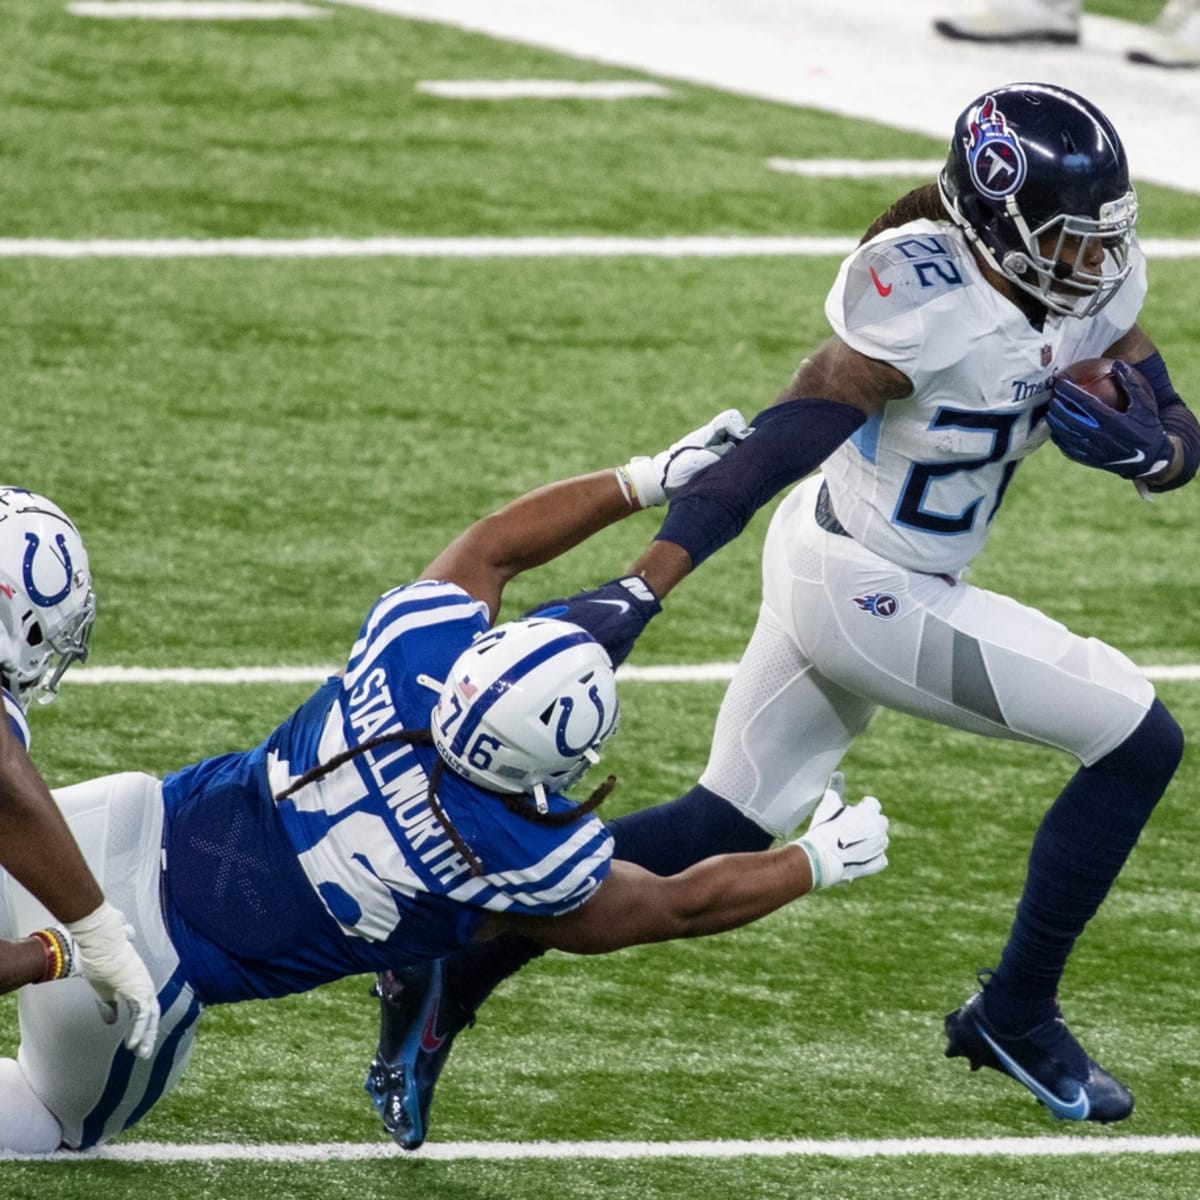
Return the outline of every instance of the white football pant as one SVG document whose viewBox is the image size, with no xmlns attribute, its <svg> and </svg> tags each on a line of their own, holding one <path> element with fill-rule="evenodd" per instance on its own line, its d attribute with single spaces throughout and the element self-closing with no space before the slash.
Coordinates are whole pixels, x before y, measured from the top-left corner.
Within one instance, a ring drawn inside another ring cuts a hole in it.
<svg viewBox="0 0 1200 1200">
<path fill-rule="evenodd" d="M 21 1038 L 17 1061 L 0 1059 L 0 1148 L 27 1153 L 51 1152 L 60 1146 L 83 1148 L 103 1142 L 137 1120 L 179 1080 L 188 1059 L 201 1006 L 178 972 L 179 961 L 167 934 L 159 902 L 163 809 L 160 782 L 146 774 L 123 772 L 54 791 L 54 796 L 107 898 L 135 929 L 134 943 L 159 990 L 162 1018 L 154 1054 L 148 1059 L 136 1058 L 123 1044 L 131 1023 L 128 1008 L 122 1003 L 116 1024 L 103 1024 L 91 986 L 81 977 L 23 987 L 17 995 Z M 0 937 L 19 938 L 54 921 L 45 909 L 6 873 L 0 870 Z"/>
<path fill-rule="evenodd" d="M 721 705 L 709 761 L 700 781 L 775 836 L 785 836 L 810 814 L 850 744 L 880 706 L 986 735 L 1035 742 L 1068 751 L 1089 766 L 1121 744 L 1138 726 L 1155 698 L 1151 683 L 1127 657 L 1099 640 L 1080 637 L 1039 611 L 951 577 L 913 572 L 877 556 L 849 537 L 821 529 L 813 514 L 822 479 L 818 474 L 798 486 L 780 505 L 769 527 L 763 554 L 763 601 L 757 625 Z"/>
</svg>

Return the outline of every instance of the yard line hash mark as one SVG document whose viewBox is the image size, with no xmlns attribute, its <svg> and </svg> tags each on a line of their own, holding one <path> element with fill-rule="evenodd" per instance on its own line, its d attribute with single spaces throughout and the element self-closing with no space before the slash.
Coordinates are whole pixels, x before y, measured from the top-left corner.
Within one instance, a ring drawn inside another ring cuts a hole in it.
<svg viewBox="0 0 1200 1200">
<path fill-rule="evenodd" d="M 323 18 L 331 15 L 330 10 L 287 0 L 79 0 L 67 6 L 69 12 L 76 16 L 109 19 L 203 20 L 274 20 Z"/>
<path fill-rule="evenodd" d="M 630 81 L 580 81 L 545 79 L 491 80 L 431 80 L 418 82 L 417 90 L 422 93 L 449 99 L 478 100 L 547 99 L 577 99 L 612 100 L 667 97 L 671 95 L 671 90 L 657 83 Z"/>
</svg>

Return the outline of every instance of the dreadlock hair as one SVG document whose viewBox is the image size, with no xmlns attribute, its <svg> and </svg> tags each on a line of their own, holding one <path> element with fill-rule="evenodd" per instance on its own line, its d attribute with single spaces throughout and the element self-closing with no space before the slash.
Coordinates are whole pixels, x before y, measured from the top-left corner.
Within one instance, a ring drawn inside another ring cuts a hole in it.
<svg viewBox="0 0 1200 1200">
<path fill-rule="evenodd" d="M 278 803 L 339 767 L 366 752 L 386 744 L 399 743 L 424 746 L 434 746 L 431 730 L 404 730 L 378 736 L 340 753 L 310 769 L 274 798 Z M 585 802 L 562 812 L 542 812 L 525 794 L 489 793 L 501 799 L 509 811 L 539 825 L 559 827 L 572 823 L 595 810 L 612 791 L 616 783 L 616 777 L 610 774 Z M 438 799 L 437 789 L 448 766 L 439 754 L 430 776 L 425 800 L 474 877 L 485 874 L 482 862 L 456 828 Z"/>
<path fill-rule="evenodd" d="M 860 240 L 860 246 L 888 228 L 895 228 L 917 219 L 940 220 L 948 219 L 948 215 L 941 199 L 937 183 L 930 183 L 916 188 L 903 195 L 874 220 Z"/>
</svg>

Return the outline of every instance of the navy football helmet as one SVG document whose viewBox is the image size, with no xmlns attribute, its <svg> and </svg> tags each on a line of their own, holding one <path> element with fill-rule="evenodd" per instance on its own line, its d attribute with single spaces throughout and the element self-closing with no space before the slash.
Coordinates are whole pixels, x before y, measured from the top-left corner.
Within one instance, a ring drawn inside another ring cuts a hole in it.
<svg viewBox="0 0 1200 1200">
<path fill-rule="evenodd" d="M 1138 208 L 1122 143 L 1109 120 L 1091 102 L 1064 88 L 1048 84 L 1018 83 L 993 90 L 976 100 L 959 116 L 939 183 L 941 198 L 951 218 L 1006 278 L 1055 313 L 1084 317 L 1100 311 L 1131 271 L 1129 256 Z"/>
</svg>

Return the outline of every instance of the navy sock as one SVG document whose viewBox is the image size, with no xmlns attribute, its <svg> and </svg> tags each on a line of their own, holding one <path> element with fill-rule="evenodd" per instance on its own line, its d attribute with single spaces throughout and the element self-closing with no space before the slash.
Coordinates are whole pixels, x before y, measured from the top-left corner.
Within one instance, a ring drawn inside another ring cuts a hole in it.
<svg viewBox="0 0 1200 1200">
<path fill-rule="evenodd" d="M 1046 813 L 1031 849 L 1026 881 L 1008 943 L 987 988 L 986 1012 L 990 1020 L 1004 1033 L 1022 1033 L 1054 1015 L 1057 986 L 1074 943 L 1107 894 L 1178 765 L 1183 752 L 1183 734 L 1163 704 L 1156 700 L 1141 724 L 1127 740 L 1095 764 L 1078 770 Z"/>
<path fill-rule="evenodd" d="M 725 853 L 758 851 L 770 846 L 774 838 L 721 797 L 698 784 L 689 792 L 675 800 L 625 815 L 609 823 L 615 842 L 615 857 L 634 863 L 658 875 L 673 875 L 710 856 Z"/>
<path fill-rule="evenodd" d="M 716 794 L 698 785 L 680 798 L 617 818 L 608 824 L 614 836 L 615 857 L 641 866 L 659 875 L 674 874 L 713 854 L 767 849 L 774 838 Z M 510 934 L 472 944 L 444 960 L 446 994 L 460 1007 L 464 1016 L 473 1013 L 498 984 L 545 951 L 540 945 L 523 937 Z"/>
</svg>

